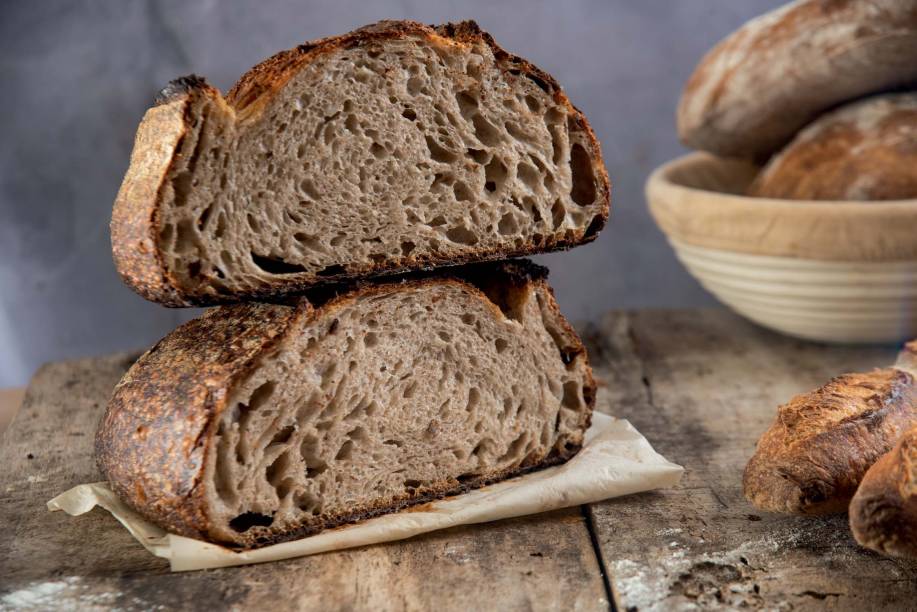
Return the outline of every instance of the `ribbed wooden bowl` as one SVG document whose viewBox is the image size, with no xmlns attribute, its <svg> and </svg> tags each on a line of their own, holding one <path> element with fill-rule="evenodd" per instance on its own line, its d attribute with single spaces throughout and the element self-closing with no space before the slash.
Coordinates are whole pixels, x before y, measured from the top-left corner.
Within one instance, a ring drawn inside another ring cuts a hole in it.
<svg viewBox="0 0 917 612">
<path fill-rule="evenodd" d="M 694 153 L 659 167 L 647 181 L 647 195 L 651 212 L 686 268 L 715 296 L 738 313 L 766 327 L 797 337 L 835 343 L 894 343 L 917 336 L 917 200 L 886 202 L 815 202 L 751 198 L 740 195 L 758 170 L 752 164 Z"/>
</svg>

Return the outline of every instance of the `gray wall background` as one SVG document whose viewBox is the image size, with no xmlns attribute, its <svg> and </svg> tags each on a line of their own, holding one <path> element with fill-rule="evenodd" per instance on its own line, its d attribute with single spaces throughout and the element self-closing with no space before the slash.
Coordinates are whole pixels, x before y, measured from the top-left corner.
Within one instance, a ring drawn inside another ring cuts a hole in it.
<svg viewBox="0 0 917 612">
<path fill-rule="evenodd" d="M 572 320 L 590 319 L 611 308 L 708 305 L 715 303 L 682 269 L 647 213 L 642 190 L 645 178 L 655 166 L 685 152 L 676 139 L 673 112 L 681 87 L 702 53 L 744 21 L 781 3 L 775 0 L 507 0 L 429 1 L 415 0 L 251 1 L 4 1 L 0 6 L 0 131 L 4 145 L 0 149 L 0 386 L 24 384 L 38 364 L 49 360 L 147 346 L 196 312 L 165 309 L 144 301 L 121 284 L 111 263 L 108 230 L 110 208 L 128 161 L 135 129 L 157 90 L 174 77 L 195 71 L 225 92 L 245 70 L 267 56 L 311 38 L 340 33 L 383 18 L 413 18 L 430 24 L 473 17 L 505 47 L 553 74 L 589 118 L 602 143 L 613 186 L 611 223 L 595 243 L 568 253 L 545 256 L 562 308 Z"/>
</svg>

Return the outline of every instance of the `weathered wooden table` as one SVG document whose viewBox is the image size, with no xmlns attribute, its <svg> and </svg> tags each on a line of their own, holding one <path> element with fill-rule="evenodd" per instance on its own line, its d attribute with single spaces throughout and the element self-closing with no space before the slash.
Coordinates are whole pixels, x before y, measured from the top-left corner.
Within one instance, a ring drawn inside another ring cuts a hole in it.
<svg viewBox="0 0 917 612">
<path fill-rule="evenodd" d="M 0 607 L 161 609 L 190 608 L 433 610 L 598 609 L 638 610 L 752 607 L 772 609 L 901 610 L 917 607 L 917 564 L 888 559 L 857 548 L 842 517 L 808 519 L 760 514 L 741 497 L 740 474 L 758 436 L 769 423 L 778 403 L 839 373 L 891 363 L 894 348 L 831 347 L 787 339 L 754 326 L 723 310 L 615 312 L 582 330 L 606 398 L 616 415 L 628 417 L 662 454 L 688 468 L 680 487 L 527 518 L 453 529 L 405 541 L 265 565 L 170 575 L 166 561 L 148 555 L 108 514 L 98 510 L 77 519 L 45 511 L 45 501 L 72 485 L 100 478 L 91 460 L 91 436 L 111 389 L 132 359 L 126 355 L 45 365 L 31 383 L 22 410 L 0 440 Z"/>
</svg>

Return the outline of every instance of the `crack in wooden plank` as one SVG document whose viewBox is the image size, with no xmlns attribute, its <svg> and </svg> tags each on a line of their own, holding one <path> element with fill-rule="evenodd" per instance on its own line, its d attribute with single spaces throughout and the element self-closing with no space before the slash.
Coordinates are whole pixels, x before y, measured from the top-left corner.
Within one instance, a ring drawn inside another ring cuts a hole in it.
<svg viewBox="0 0 917 612">
<path fill-rule="evenodd" d="M 619 608 L 615 593 L 611 583 L 609 572 L 604 560 L 598 539 L 591 507 L 588 505 L 582 505 L 581 510 L 589 536 L 592 547 L 601 576 L 610 612 L 617 612 Z"/>
</svg>

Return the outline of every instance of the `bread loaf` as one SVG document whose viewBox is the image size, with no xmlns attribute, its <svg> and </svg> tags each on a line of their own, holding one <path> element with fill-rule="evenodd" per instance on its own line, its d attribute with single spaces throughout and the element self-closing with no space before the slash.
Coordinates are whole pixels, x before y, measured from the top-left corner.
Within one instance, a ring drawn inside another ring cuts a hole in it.
<svg viewBox="0 0 917 612">
<path fill-rule="evenodd" d="M 860 545 L 891 556 L 917 558 L 917 426 L 904 434 L 892 450 L 881 458 L 868 470 L 850 504 L 849 513 L 850 526 L 855 538 Z"/>
<path fill-rule="evenodd" d="M 582 343 L 558 310 L 543 269 L 526 261 L 464 268 L 398 281 L 357 284 L 323 296 L 318 290 L 284 305 L 254 303 L 216 308 L 175 330 L 139 359 L 116 387 L 96 438 L 97 463 L 114 491 L 142 516 L 174 533 L 245 548 L 291 539 L 564 461 L 580 449 L 594 403 L 595 386 Z"/>
<path fill-rule="evenodd" d="M 896 367 L 839 376 L 814 391 L 799 395 L 779 408 L 777 418 L 760 439 L 744 473 L 743 484 L 745 496 L 757 507 L 769 511 L 812 515 L 844 511 L 865 473 L 878 458 L 890 450 L 902 433 L 917 422 L 917 385 L 914 373 Z"/>
<path fill-rule="evenodd" d="M 822 116 L 803 130 L 783 149 L 771 159 L 749 188 L 749 196 L 805 200 L 889 200 L 917 198 L 917 93 L 881 95 L 843 106 Z"/>
<path fill-rule="evenodd" d="M 685 145 L 725 156 L 764 159 L 787 143 L 796 132 L 826 110 L 860 97 L 917 82 L 917 5 L 911 0 L 797 0 L 750 21 L 707 53 L 687 82 L 677 112 L 678 131 Z"/>
<path fill-rule="evenodd" d="M 131 162 L 114 206 L 111 228 L 113 256 L 122 279 L 144 297 L 170 306 L 209 305 L 291 293 L 321 283 L 568 248 L 594 239 L 608 217 L 609 185 L 598 142 L 586 120 L 551 76 L 501 48 L 472 22 L 431 27 L 412 22 L 381 22 L 345 35 L 313 41 L 278 54 L 250 70 L 225 97 L 199 77 L 182 78 L 163 91 L 159 104 L 147 112 L 138 131 Z"/>
</svg>

